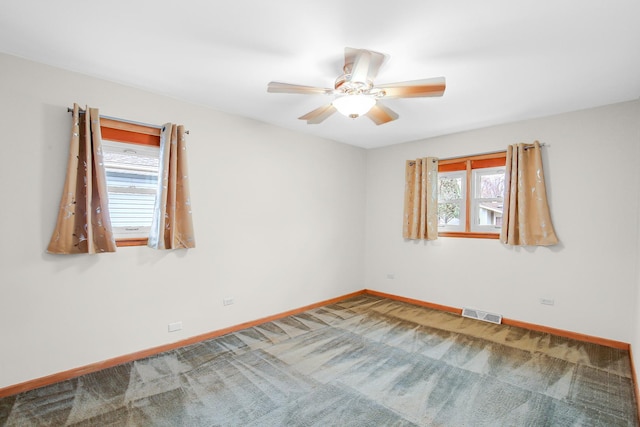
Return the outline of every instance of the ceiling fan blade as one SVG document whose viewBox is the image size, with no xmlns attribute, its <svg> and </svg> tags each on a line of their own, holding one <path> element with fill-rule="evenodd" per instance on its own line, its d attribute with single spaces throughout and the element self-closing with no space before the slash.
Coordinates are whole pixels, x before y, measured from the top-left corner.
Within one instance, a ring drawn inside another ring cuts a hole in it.
<svg viewBox="0 0 640 427">
<path fill-rule="evenodd" d="M 308 124 L 319 124 L 330 116 L 337 111 L 331 103 L 326 105 L 318 108 L 298 118 L 301 120 L 306 120 Z"/>
<path fill-rule="evenodd" d="M 345 49 L 345 61 L 344 65 L 343 70 L 345 74 L 351 74 L 352 68 L 353 70 L 353 65 L 359 52 L 362 49 L 358 49 L 347 47 Z"/>
<path fill-rule="evenodd" d="M 269 82 L 267 91 L 271 93 L 282 93 L 305 94 L 333 94 L 333 89 L 315 87 L 298 85 L 279 82 Z"/>
<path fill-rule="evenodd" d="M 384 90 L 385 93 L 384 98 L 400 98 L 423 97 L 429 97 L 442 96 L 446 88 L 446 82 L 444 77 L 426 79 L 380 85 L 376 85 L 374 88 Z"/>
<path fill-rule="evenodd" d="M 383 54 L 378 52 L 371 51 L 371 57 L 368 76 L 371 81 L 375 80 L 377 76 L 378 72 L 381 67 L 386 61 L 388 59 L 388 55 Z"/>
<path fill-rule="evenodd" d="M 384 106 L 378 101 L 369 111 L 366 115 L 368 117 L 377 125 L 380 125 L 398 119 L 399 115 L 389 108 Z"/>
<path fill-rule="evenodd" d="M 371 57 L 370 52 L 365 50 L 360 50 L 356 56 L 353 65 L 351 73 L 351 81 L 358 82 L 367 82 Z"/>
<path fill-rule="evenodd" d="M 347 48 L 345 50 L 345 61 L 344 70 L 345 74 L 351 74 L 351 81 L 364 82 L 373 81 L 376 77 L 380 68 L 387 58 L 387 55 L 377 52 L 364 49 Z"/>
</svg>

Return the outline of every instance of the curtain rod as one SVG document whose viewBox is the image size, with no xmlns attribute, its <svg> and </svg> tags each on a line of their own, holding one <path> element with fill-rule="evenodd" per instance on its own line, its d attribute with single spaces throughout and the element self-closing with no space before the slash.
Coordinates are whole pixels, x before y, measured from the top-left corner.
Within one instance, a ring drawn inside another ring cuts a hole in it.
<svg viewBox="0 0 640 427">
<path fill-rule="evenodd" d="M 508 150 L 504 149 L 502 150 L 492 151 L 474 154 L 454 157 L 439 159 L 440 160 L 454 160 L 458 158 L 463 158 L 470 157 L 487 155 L 503 153 L 507 151 Z M 525 144 L 524 148 L 526 149 L 524 150 L 535 147 L 533 143 L 529 144 Z M 540 147 L 550 147 L 550 145 L 545 143 L 539 143 Z"/>
<path fill-rule="evenodd" d="M 117 121 L 125 123 L 143 126 L 149 127 L 157 129 L 162 129 L 163 126 L 156 125 L 123 119 L 115 117 L 100 115 L 101 118 Z M 85 110 L 80 108 L 79 109 L 79 113 L 81 114 L 85 114 Z M 68 107 L 67 110 L 69 112 L 74 112 L 73 108 Z M 188 134 L 190 133 L 189 130 L 185 130 L 185 133 Z"/>
</svg>

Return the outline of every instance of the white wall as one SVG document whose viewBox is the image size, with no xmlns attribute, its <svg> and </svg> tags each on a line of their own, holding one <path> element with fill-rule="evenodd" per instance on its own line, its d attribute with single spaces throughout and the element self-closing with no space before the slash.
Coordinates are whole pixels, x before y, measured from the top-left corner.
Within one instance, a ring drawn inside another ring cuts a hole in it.
<svg viewBox="0 0 640 427">
<path fill-rule="evenodd" d="M 626 342 L 633 340 L 635 314 L 639 307 L 635 300 L 638 283 L 638 207 L 640 137 L 640 102 L 636 101 L 545 118 L 504 125 L 367 151 L 367 181 L 366 268 L 365 281 L 367 288 L 455 307 L 469 307 L 499 313 L 508 318 Z M 505 149 L 508 144 L 537 140 L 549 145 L 542 150 L 553 224 L 562 245 L 548 248 L 508 248 L 496 240 L 444 238 L 428 243 L 402 240 L 402 228 L 405 160 L 429 155 L 445 158 Z M 555 306 L 540 305 L 541 297 L 555 299 Z M 395 273 L 395 279 L 387 279 L 387 273 Z"/>
<path fill-rule="evenodd" d="M 311 137 L 127 87 L 0 54 L 0 120 L 2 130 L 0 178 L 4 185 L 1 228 L 0 263 L 0 388 L 14 384 L 260 318 L 362 289 L 365 186 L 365 150 Z M 75 102 L 101 108 L 101 114 L 158 124 L 170 121 L 184 124 L 191 132 L 188 138 L 190 175 L 197 246 L 194 250 L 159 252 L 143 247 L 121 248 L 114 254 L 64 256 L 45 253 L 55 223 L 66 167 L 71 117 L 66 108 Z M 168 334 L 167 323 L 182 320 L 184 330 Z M 222 298 L 235 297 L 235 305 L 223 307 Z"/>
<path fill-rule="evenodd" d="M 640 311 L 638 234 L 640 173 L 640 101 L 478 130 L 368 151 L 296 133 L 139 90 L 0 54 L 0 122 L 3 134 L 0 177 L 5 184 L 0 229 L 0 388 L 259 318 L 366 288 L 457 307 L 468 306 L 498 312 L 506 317 L 632 343 L 640 358 L 640 331 L 633 325 Z M 144 247 L 119 249 L 116 254 L 57 256 L 44 253 L 55 223 L 68 150 L 70 116 L 65 110 L 75 102 L 101 108 L 102 114 L 151 123 L 178 122 L 189 128 L 189 158 L 197 249 L 161 253 Z M 432 243 L 408 242 L 401 239 L 405 160 L 431 154 L 443 158 L 504 149 L 507 144 L 537 139 L 549 145 L 543 152 L 553 220 L 562 245 L 556 248 L 510 249 L 493 240 L 442 238 Z M 182 320 L 184 330 L 168 334 L 167 323 Z M 539 297 L 556 299 L 553 307 L 539 305 Z M 235 297 L 235 305 L 222 307 L 223 297 Z"/>
<path fill-rule="evenodd" d="M 632 297 L 635 304 L 635 315 L 633 321 L 634 327 L 632 340 L 630 341 L 632 350 L 633 362 L 636 369 L 636 379 L 640 378 L 640 309 L 640 256 L 636 261 L 636 272 L 638 281 L 635 289 L 635 293 Z M 640 108 L 638 108 L 636 112 L 636 123 L 640 124 Z M 640 199 L 640 184 L 639 182 L 638 189 L 635 193 L 636 198 Z M 636 136 L 639 142 L 640 140 L 640 125 L 636 131 Z M 636 399 L 640 400 L 640 396 L 638 396 L 638 385 L 636 382 Z M 640 229 L 639 227 L 638 241 L 640 249 Z M 640 211 L 637 216 L 637 220 L 640 225 Z"/>
</svg>

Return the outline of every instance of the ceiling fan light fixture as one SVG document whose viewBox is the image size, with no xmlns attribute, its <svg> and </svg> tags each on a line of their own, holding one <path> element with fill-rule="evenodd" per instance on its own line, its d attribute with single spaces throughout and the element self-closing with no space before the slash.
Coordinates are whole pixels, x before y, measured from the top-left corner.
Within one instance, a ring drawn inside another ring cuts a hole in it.
<svg viewBox="0 0 640 427">
<path fill-rule="evenodd" d="M 345 116 L 352 118 L 356 118 L 367 113 L 376 103 L 376 100 L 370 96 L 360 94 L 348 95 L 341 96 L 335 99 L 332 104 L 338 111 Z"/>
</svg>

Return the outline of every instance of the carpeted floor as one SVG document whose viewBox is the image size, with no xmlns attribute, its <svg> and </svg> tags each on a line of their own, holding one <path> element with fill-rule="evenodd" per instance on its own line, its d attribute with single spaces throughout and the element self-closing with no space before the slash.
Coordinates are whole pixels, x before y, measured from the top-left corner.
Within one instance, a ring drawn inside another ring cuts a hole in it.
<svg viewBox="0 0 640 427">
<path fill-rule="evenodd" d="M 363 295 L 200 343 L 0 400 L 0 426 L 396 426 L 638 426 L 628 352 L 508 326 L 490 324 L 383 298 Z"/>
</svg>

